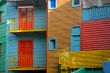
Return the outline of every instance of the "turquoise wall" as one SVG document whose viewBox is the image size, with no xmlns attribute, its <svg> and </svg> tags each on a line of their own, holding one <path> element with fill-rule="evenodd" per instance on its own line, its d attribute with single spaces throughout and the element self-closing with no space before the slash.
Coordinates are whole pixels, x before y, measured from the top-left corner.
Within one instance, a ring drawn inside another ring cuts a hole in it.
<svg viewBox="0 0 110 73">
<path fill-rule="evenodd" d="M 44 68 L 46 67 L 46 32 L 42 32 L 30 33 L 18 33 L 16 34 L 10 33 L 8 31 L 7 36 L 7 47 L 8 51 L 7 49 L 8 53 L 8 67 L 12 68 L 17 67 L 18 67 L 18 40 L 24 40 L 33 39 L 34 41 L 34 56 L 33 67 L 37 67 Z M 34 27 L 35 29 L 42 28 L 46 28 L 46 9 L 44 8 L 35 8 L 34 17 L 35 15 L 34 19 L 35 17 Z M 8 11 L 8 20 L 11 18 L 16 18 L 17 22 L 18 25 L 18 9 L 16 9 L 16 7 L 10 2 L 8 2 L 8 9 L 7 7 Z M 12 59 L 12 56 L 14 60 L 13 63 L 11 63 L 10 58 L 11 57 Z M 10 27 L 8 22 L 8 28 L 7 28 L 9 31 Z M 18 27 L 17 25 L 16 30 Z"/>
<path fill-rule="evenodd" d="M 0 25 L 0 42 L 2 45 L 1 51 L 0 62 L 0 73 L 5 73 L 6 69 L 6 63 L 5 65 L 6 59 L 6 33 L 7 19 L 7 4 L 4 2 L 0 4 L 0 9 L 2 17 L 2 21 Z"/>
<path fill-rule="evenodd" d="M 41 28 L 46 29 L 46 9 L 44 8 L 38 8 L 34 7 L 34 29 L 43 29 Z M 8 2 L 8 20 L 11 18 L 15 18 L 17 22 L 15 23 L 18 24 L 18 9 L 10 2 Z M 18 25 L 17 24 L 16 29 L 18 29 Z"/>
<path fill-rule="evenodd" d="M 33 64 L 34 62 L 33 67 L 38 67 L 45 68 L 46 66 L 46 36 L 45 32 L 43 33 L 20 33 L 15 35 L 9 34 L 8 35 L 7 41 L 8 45 L 7 43 L 8 53 L 8 61 L 9 65 L 8 63 L 9 67 L 14 68 L 14 67 L 18 67 L 18 40 L 34 40 L 34 60 Z M 9 57 L 14 57 L 14 61 L 12 64 L 9 59 L 11 58 Z"/>
</svg>

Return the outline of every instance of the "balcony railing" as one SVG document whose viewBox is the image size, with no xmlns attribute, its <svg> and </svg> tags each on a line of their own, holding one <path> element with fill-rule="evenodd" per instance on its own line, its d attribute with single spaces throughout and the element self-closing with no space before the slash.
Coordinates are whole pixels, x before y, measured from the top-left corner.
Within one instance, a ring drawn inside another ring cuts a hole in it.
<svg viewBox="0 0 110 73">
<path fill-rule="evenodd" d="M 10 32 L 31 32 L 42 31 L 46 31 L 46 18 L 44 17 L 38 17 L 40 18 L 35 18 L 34 24 L 29 23 L 23 23 L 23 25 L 21 20 L 21 22 L 17 20 L 19 19 L 16 18 L 10 18 Z M 24 21 L 26 22 L 26 20 Z"/>
</svg>

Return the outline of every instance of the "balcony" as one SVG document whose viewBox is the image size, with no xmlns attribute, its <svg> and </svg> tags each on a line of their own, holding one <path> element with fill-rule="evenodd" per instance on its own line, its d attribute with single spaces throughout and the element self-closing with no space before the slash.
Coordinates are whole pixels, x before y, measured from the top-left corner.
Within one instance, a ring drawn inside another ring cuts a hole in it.
<svg viewBox="0 0 110 73">
<path fill-rule="evenodd" d="M 14 33 L 18 33 L 31 32 L 42 32 L 46 31 L 46 17 L 42 17 L 38 18 L 35 17 L 35 21 L 28 21 L 30 20 L 23 19 L 20 21 L 19 19 L 19 22 L 17 18 L 10 18 L 10 21 L 9 19 L 10 23 L 9 32 Z"/>
<path fill-rule="evenodd" d="M 27 6 L 28 4 L 28 6 L 32 5 L 36 7 L 37 8 L 46 8 L 46 0 L 7 0 L 5 1 L 10 2 L 14 4 L 15 8 L 18 8 L 19 5 Z"/>
</svg>

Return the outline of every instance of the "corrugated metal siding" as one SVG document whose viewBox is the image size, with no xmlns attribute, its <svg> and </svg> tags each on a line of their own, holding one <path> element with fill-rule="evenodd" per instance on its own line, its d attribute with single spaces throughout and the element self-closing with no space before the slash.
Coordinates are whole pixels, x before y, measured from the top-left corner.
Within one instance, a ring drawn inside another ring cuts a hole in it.
<svg viewBox="0 0 110 73">
<path fill-rule="evenodd" d="M 71 51 L 80 51 L 80 26 L 76 26 L 72 27 L 71 40 Z"/>
<path fill-rule="evenodd" d="M 105 20 L 94 21 L 88 22 L 84 22 L 82 26 L 81 27 L 81 50 L 88 50 L 103 49 L 110 49 L 110 41 L 109 43 L 110 37 L 110 19 Z"/>
<path fill-rule="evenodd" d="M 110 9 L 110 5 L 108 6 L 98 7 L 86 8 L 84 9 L 83 7 L 83 21 L 90 21 L 97 20 L 110 18 L 110 11 L 109 13 Z"/>
<path fill-rule="evenodd" d="M 28 40 L 33 39 L 34 41 L 34 60 L 33 64 L 34 62 L 33 67 L 39 67 L 43 68 L 46 67 L 46 34 L 44 33 L 36 33 L 38 34 L 30 33 L 31 34 L 27 33 L 22 33 L 24 34 L 19 34 L 14 36 L 14 34 L 12 38 L 12 36 L 8 36 L 8 56 L 9 64 L 8 64 L 10 68 L 17 67 L 18 65 L 18 40 L 24 40 L 22 39 Z M 10 59 L 11 60 L 14 60 L 12 61 L 11 62 L 10 64 Z"/>
<path fill-rule="evenodd" d="M 22 34 L 18 33 L 18 34 L 7 33 L 7 37 L 8 41 L 7 39 L 8 44 L 7 49 L 8 47 L 8 58 L 9 62 L 8 60 L 8 65 L 10 68 L 17 67 L 18 65 L 18 40 L 23 39 L 21 40 L 26 39 L 34 39 L 34 62 L 33 67 L 39 67 L 43 68 L 46 67 L 46 33 L 44 32 L 40 32 L 42 33 L 20 33 Z M 35 7 L 35 23 L 34 28 L 45 28 L 46 26 L 46 10 L 42 8 L 41 9 L 37 8 L 37 10 Z M 11 2 L 8 2 L 8 19 L 12 18 L 16 18 L 17 20 L 18 16 L 18 10 L 13 5 Z M 10 28 L 9 23 L 8 25 L 8 31 Z M 18 28 L 18 26 L 15 27 Z M 18 20 L 17 23 L 18 25 Z"/>
<path fill-rule="evenodd" d="M 7 17 L 7 4 L 6 3 L 2 3 L 2 5 L 0 5 L 0 11 L 2 11 L 2 24 L 0 26 L 0 43 L 2 43 L 2 47 L 0 59 L 0 73 L 5 73 L 6 68 L 5 64 L 6 66 L 5 61 L 6 63 L 6 31 Z"/>
</svg>

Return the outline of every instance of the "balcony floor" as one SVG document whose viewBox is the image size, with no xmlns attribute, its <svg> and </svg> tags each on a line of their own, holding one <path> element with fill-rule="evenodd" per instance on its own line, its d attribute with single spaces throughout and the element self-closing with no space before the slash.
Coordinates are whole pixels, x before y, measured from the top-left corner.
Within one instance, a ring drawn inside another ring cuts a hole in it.
<svg viewBox="0 0 110 73">
<path fill-rule="evenodd" d="M 10 30 L 9 32 L 14 33 L 18 33 L 31 32 L 42 32 L 47 30 L 45 29 L 36 29 L 34 30 Z"/>
<path fill-rule="evenodd" d="M 8 70 L 13 71 L 26 70 L 46 70 L 46 68 L 8 68 Z"/>
</svg>

